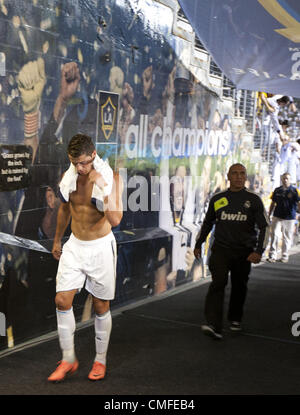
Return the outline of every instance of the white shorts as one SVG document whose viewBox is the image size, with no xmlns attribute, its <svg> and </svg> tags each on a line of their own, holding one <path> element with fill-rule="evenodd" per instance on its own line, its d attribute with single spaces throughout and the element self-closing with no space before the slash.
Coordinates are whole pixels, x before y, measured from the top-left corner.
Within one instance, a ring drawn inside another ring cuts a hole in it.
<svg viewBox="0 0 300 415">
<path fill-rule="evenodd" d="M 85 285 L 86 290 L 91 293 L 94 297 L 105 300 L 113 300 L 115 293 L 116 271 L 116 242 L 113 234 L 111 231 L 109 234 L 99 239 L 88 241 L 83 241 L 78 239 L 72 234 L 67 242 L 64 244 L 59 262 L 56 280 L 56 292 L 67 291 L 75 289 L 81 289 Z"/>
</svg>

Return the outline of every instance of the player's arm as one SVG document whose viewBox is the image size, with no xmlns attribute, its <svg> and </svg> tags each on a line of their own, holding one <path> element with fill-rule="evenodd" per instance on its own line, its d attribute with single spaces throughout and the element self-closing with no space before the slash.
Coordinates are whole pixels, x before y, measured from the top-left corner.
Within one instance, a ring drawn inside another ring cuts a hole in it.
<svg viewBox="0 0 300 415">
<path fill-rule="evenodd" d="M 269 103 L 266 96 L 263 93 L 261 96 L 261 99 L 266 108 L 267 108 L 268 112 L 272 113 L 276 111 L 275 110 L 273 106 L 269 104 Z"/>
<path fill-rule="evenodd" d="M 77 91 L 79 85 L 80 79 L 80 74 L 79 69 L 76 62 L 68 62 L 62 66 L 61 71 L 60 91 L 54 106 L 53 114 L 55 121 L 59 124 L 64 114 L 64 112 L 70 99 L 74 96 Z"/>
<path fill-rule="evenodd" d="M 58 210 L 57 219 L 56 231 L 53 243 L 52 253 L 55 259 L 59 259 L 61 255 L 61 240 L 71 219 L 71 215 L 69 202 L 65 203 L 61 203 L 61 204 Z"/>
<path fill-rule="evenodd" d="M 204 220 L 202 226 L 198 235 L 196 239 L 195 249 L 194 250 L 194 254 L 197 259 L 201 259 L 201 246 L 204 241 L 205 243 L 205 241 L 211 230 L 215 222 L 216 218 L 215 210 L 214 206 L 214 202 L 215 201 L 211 200 Z"/>
<path fill-rule="evenodd" d="M 40 113 L 39 111 L 41 99 L 44 87 L 46 83 L 45 66 L 43 58 L 39 58 L 35 61 L 31 61 L 25 64 L 20 71 L 17 77 L 18 88 L 20 93 L 24 116 L 24 144 L 30 146 L 32 149 L 32 164 L 34 161 L 39 143 L 39 138 L 38 134 L 40 121 Z"/>
<path fill-rule="evenodd" d="M 257 205 L 255 209 L 255 221 L 258 228 L 258 238 L 257 245 L 254 252 L 247 258 L 251 262 L 256 263 L 260 262 L 261 257 L 267 246 L 269 239 L 269 221 L 262 201 L 259 199 Z M 249 259 L 250 256 L 255 257 L 254 260 Z"/>
<path fill-rule="evenodd" d="M 122 200 L 123 186 L 123 182 L 122 178 L 118 173 L 114 173 L 113 183 L 112 190 L 110 194 L 104 198 L 104 212 L 107 219 L 112 227 L 118 226 L 121 221 L 123 214 L 123 204 Z"/>
<path fill-rule="evenodd" d="M 298 188 L 296 188 L 296 193 L 295 198 L 296 196 L 297 210 L 299 214 L 300 212 L 300 192 Z"/>
<path fill-rule="evenodd" d="M 269 214 L 268 212 L 269 218 L 270 218 L 273 212 L 276 205 L 276 202 L 272 201 L 269 208 Z"/>
</svg>

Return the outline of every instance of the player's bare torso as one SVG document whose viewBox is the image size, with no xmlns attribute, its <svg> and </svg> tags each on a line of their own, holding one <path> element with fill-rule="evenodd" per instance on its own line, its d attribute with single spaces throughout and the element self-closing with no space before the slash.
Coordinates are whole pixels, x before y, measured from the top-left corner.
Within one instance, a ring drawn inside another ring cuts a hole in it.
<svg viewBox="0 0 300 415">
<path fill-rule="evenodd" d="M 71 228 L 75 237 L 81 240 L 94 240 L 102 237 L 108 234 L 111 230 L 111 226 L 106 218 L 104 213 L 99 211 L 91 201 L 93 187 L 93 183 L 88 178 L 88 176 L 79 176 L 77 180 L 77 187 L 76 191 L 70 194 L 70 210 L 72 218 Z"/>
</svg>

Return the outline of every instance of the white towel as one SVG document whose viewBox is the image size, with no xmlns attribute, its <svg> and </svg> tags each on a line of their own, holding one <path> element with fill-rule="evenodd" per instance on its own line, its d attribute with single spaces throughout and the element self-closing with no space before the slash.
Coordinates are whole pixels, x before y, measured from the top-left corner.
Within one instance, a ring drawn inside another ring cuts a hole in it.
<svg viewBox="0 0 300 415">
<path fill-rule="evenodd" d="M 94 184 L 92 193 L 92 197 L 96 202 L 97 208 L 100 201 L 99 207 L 103 204 L 103 199 L 111 193 L 113 182 L 113 172 L 106 159 L 104 162 L 97 154 L 93 162 L 93 165 L 96 171 L 100 173 L 103 177 L 107 185 L 101 190 L 96 184 Z M 69 202 L 69 194 L 76 191 L 78 174 L 74 165 L 71 162 L 69 169 L 65 173 L 62 180 L 59 185 L 60 192 L 65 202 Z"/>
</svg>

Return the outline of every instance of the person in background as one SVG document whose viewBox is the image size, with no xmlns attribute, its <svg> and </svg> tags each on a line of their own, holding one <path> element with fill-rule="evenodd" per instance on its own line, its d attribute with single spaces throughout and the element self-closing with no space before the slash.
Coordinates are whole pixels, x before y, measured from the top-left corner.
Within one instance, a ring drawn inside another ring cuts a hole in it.
<svg viewBox="0 0 300 415">
<path fill-rule="evenodd" d="M 201 260 L 201 246 L 205 241 L 211 230 L 215 226 L 213 243 L 209 260 L 209 269 L 211 273 L 212 279 L 205 301 L 205 317 L 208 324 L 202 325 L 202 332 L 217 340 L 222 338 L 223 314 L 223 308 L 225 288 L 227 284 L 229 272 L 231 277 L 231 293 L 228 314 L 228 319 L 230 323 L 230 329 L 234 331 L 240 331 L 244 305 L 246 298 L 248 281 L 252 263 L 256 264 L 260 262 L 263 253 L 268 241 L 268 230 L 269 224 L 263 203 L 259 196 L 245 188 L 247 177 L 246 167 L 238 163 L 232 165 L 228 170 L 229 189 L 216 194 L 210 200 L 208 209 L 195 246 L 194 254 L 197 259 Z M 259 229 L 258 234 L 255 227 Z"/>
<path fill-rule="evenodd" d="M 279 110 L 287 105 L 289 105 L 290 101 L 289 97 L 288 96 L 276 95 L 273 96 L 268 98 L 264 95 L 262 94 L 261 98 L 269 114 L 270 118 L 269 122 L 271 122 L 275 131 L 279 134 L 281 140 L 283 141 L 285 137 L 283 131 L 279 122 L 278 117 Z"/>
<path fill-rule="evenodd" d="M 275 262 L 277 257 L 278 249 L 278 244 L 282 235 L 282 253 L 280 262 L 287 263 L 289 256 L 289 252 L 292 242 L 297 209 L 297 207 L 300 208 L 300 191 L 290 183 L 290 173 L 284 173 L 281 178 L 282 182 L 282 186 L 276 188 L 271 196 L 272 200 L 269 210 L 269 217 L 273 214 L 271 229 L 271 238 L 268 262 Z"/>
</svg>

